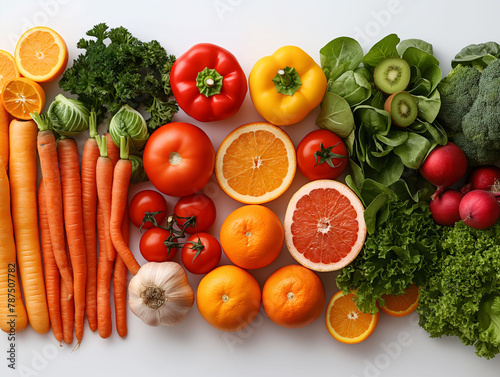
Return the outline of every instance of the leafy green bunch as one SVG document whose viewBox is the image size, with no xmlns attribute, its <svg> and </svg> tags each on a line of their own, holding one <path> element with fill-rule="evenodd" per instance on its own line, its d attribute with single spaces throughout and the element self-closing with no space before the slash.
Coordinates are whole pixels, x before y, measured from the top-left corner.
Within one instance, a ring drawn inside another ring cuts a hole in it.
<svg viewBox="0 0 500 377">
<path fill-rule="evenodd" d="M 158 41 L 143 42 L 136 38 L 124 27 L 120 27 L 109 29 L 105 23 L 100 23 L 86 33 L 91 39 L 81 39 L 76 47 L 86 50 L 75 59 L 72 66 L 65 71 L 59 83 L 62 89 L 73 94 L 90 109 L 96 111 L 98 124 L 102 122 L 106 116 L 112 117 L 125 104 L 137 110 L 141 105 L 151 116 L 147 121 L 148 127 L 152 130 L 172 120 L 173 116 L 178 110 L 176 102 L 171 98 L 170 75 L 170 70 L 175 60 L 174 56 L 168 54 Z"/>
<path fill-rule="evenodd" d="M 475 346 L 477 356 L 491 358 L 500 352 L 500 222 L 486 230 L 474 229 L 459 221 L 445 236 L 442 243 L 443 252 L 435 262 L 436 264 L 434 271 L 420 288 L 420 302 L 417 310 L 420 316 L 419 324 L 433 337 L 450 336 L 457 336 L 464 344 Z"/>
</svg>

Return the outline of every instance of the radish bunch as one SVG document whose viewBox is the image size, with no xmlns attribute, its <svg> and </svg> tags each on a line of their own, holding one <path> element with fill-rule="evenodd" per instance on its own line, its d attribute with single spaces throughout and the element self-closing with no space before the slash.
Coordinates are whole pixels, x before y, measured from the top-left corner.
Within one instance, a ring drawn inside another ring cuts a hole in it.
<svg viewBox="0 0 500 377">
<path fill-rule="evenodd" d="M 496 199 L 500 197 L 500 168 L 493 166 L 478 167 L 471 171 L 468 177 L 468 182 L 460 191 L 449 187 L 458 183 L 465 175 L 467 168 L 467 160 L 463 151 L 453 143 L 449 142 L 445 145 L 436 147 L 428 156 L 420 168 L 421 175 L 429 182 L 437 187 L 436 191 L 431 198 L 430 209 L 434 220 L 437 224 L 450 226 L 461 220 L 469 226 L 478 229 L 485 229 L 491 227 L 500 217 L 500 202 Z"/>
</svg>

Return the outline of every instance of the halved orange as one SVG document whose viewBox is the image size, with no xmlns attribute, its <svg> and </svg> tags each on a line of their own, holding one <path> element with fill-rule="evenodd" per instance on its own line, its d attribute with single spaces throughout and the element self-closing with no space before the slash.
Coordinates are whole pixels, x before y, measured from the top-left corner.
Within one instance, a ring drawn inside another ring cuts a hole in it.
<svg viewBox="0 0 500 377">
<path fill-rule="evenodd" d="M 2 92 L 5 85 L 10 79 L 20 77 L 20 74 L 18 70 L 13 56 L 8 52 L 0 49 L 0 93 Z"/>
<path fill-rule="evenodd" d="M 354 260 L 361 250 L 365 240 L 367 230 L 364 218 L 364 208 L 362 203 L 355 193 L 347 186 L 340 182 L 332 180 L 317 180 L 308 183 L 301 187 L 292 197 L 287 208 L 284 221 L 285 237 L 286 244 L 290 253 L 298 262 L 306 267 L 316 271 L 332 271 L 341 269 Z"/>
<path fill-rule="evenodd" d="M 405 289 L 403 294 L 399 295 L 382 295 L 382 299 L 384 300 L 384 306 L 381 306 L 381 310 L 390 315 L 396 317 L 402 317 L 408 315 L 414 311 L 418 307 L 419 301 L 419 288 L 413 284 L 406 289 Z"/>
<path fill-rule="evenodd" d="M 57 32 L 47 27 L 41 26 L 37 26 L 26 31 L 20 38 L 17 43 L 14 56 L 19 71 L 23 76 L 31 79 L 37 82 L 45 82 L 53 80 L 60 76 L 65 69 L 68 61 L 68 51 L 64 40 Z"/>
<path fill-rule="evenodd" d="M 275 199 L 285 192 L 293 181 L 296 169 L 296 156 L 294 146 L 289 136 L 280 128 L 269 123 L 262 122 L 258 123 L 251 123 L 240 126 L 233 131 L 224 139 L 219 148 L 216 155 L 215 173 L 220 186 L 227 195 L 240 202 L 247 204 L 262 204 Z"/>
<path fill-rule="evenodd" d="M 18 78 L 14 78 L 7 82 L 1 94 L 1 98 L 5 108 L 13 117 L 23 120 L 30 120 L 31 118 L 30 113 L 36 112 L 41 113 L 45 103 L 45 93 L 42 87 L 34 81 L 25 77 Z"/>
<path fill-rule="evenodd" d="M 344 294 L 341 290 L 332 297 L 327 306 L 325 320 L 328 331 L 335 339 L 343 343 L 352 344 L 358 343 L 365 340 L 372 334 L 378 323 L 379 316 L 379 312 L 374 314 L 364 313 L 358 309 L 353 299 L 354 293 Z"/>
</svg>

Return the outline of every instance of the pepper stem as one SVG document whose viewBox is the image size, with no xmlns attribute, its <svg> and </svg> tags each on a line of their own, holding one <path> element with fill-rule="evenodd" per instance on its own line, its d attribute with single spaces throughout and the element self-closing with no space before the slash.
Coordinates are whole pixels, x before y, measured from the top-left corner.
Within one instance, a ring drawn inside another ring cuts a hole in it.
<svg viewBox="0 0 500 377">
<path fill-rule="evenodd" d="M 279 78 L 280 76 L 280 81 L 283 86 L 287 87 L 291 85 L 293 81 L 290 75 L 283 69 L 279 69 L 278 72 Z"/>
<path fill-rule="evenodd" d="M 196 85 L 200 93 L 207 97 L 220 94 L 223 84 L 223 76 L 218 73 L 215 69 L 211 69 L 207 67 L 198 73 L 196 80 Z"/>
</svg>

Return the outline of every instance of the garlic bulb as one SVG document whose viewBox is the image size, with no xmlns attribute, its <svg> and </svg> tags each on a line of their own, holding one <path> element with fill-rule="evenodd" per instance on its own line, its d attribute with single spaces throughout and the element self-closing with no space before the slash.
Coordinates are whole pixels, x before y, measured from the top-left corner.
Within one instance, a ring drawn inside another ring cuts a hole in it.
<svg viewBox="0 0 500 377">
<path fill-rule="evenodd" d="M 186 272 L 180 264 L 170 261 L 158 263 L 156 262 L 150 262 L 143 265 L 138 272 L 131 280 L 129 284 L 129 306 L 133 313 L 148 325 L 153 326 L 163 325 L 168 326 L 175 326 L 183 322 L 194 302 L 194 292 L 188 281 Z"/>
</svg>

